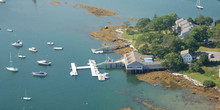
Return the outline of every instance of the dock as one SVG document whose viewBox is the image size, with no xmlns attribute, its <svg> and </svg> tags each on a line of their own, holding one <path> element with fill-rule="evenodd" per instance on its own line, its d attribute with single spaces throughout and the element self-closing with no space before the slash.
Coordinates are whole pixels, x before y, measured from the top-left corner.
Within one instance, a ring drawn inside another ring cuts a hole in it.
<svg viewBox="0 0 220 110">
<path fill-rule="evenodd" d="M 71 76 L 77 76 L 78 75 L 77 70 L 86 69 L 91 69 L 91 75 L 94 76 L 98 77 L 98 80 L 104 80 L 108 78 L 109 78 L 108 73 L 103 73 L 103 74 L 99 72 L 98 67 L 95 60 L 89 60 L 88 66 L 82 66 L 76 67 L 76 64 L 75 63 L 71 63 L 71 67 L 72 71 L 70 73 Z"/>
<path fill-rule="evenodd" d="M 71 67 L 72 71 L 70 73 L 71 76 L 77 76 L 78 74 L 76 68 L 77 70 L 75 63 L 71 63 Z"/>
</svg>

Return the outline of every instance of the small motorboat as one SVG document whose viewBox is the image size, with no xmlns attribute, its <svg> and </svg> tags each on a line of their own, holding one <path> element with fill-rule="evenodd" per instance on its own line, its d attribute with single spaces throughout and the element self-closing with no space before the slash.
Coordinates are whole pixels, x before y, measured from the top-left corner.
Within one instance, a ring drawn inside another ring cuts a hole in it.
<svg viewBox="0 0 220 110">
<path fill-rule="evenodd" d="M 34 47 L 32 47 L 28 49 L 30 50 L 28 51 L 33 52 L 37 52 L 38 50 Z"/>
<path fill-rule="evenodd" d="M 54 42 L 47 42 L 48 45 L 54 45 Z"/>
<path fill-rule="evenodd" d="M 46 76 L 48 74 L 45 72 L 41 71 L 39 72 L 33 72 L 31 73 L 35 76 Z"/>
<path fill-rule="evenodd" d="M 52 63 L 45 60 L 40 60 L 36 62 L 40 65 L 50 66 L 51 64 Z"/>
<path fill-rule="evenodd" d="M 8 32 L 13 32 L 13 30 L 11 29 L 7 29 Z"/>
<path fill-rule="evenodd" d="M 0 3 L 5 3 L 7 1 L 3 0 L 0 0 Z"/>
<path fill-rule="evenodd" d="M 63 47 L 55 47 L 52 49 L 57 50 L 63 50 Z"/>
<path fill-rule="evenodd" d="M 22 43 L 19 39 L 18 41 L 11 44 L 13 46 L 18 47 L 22 47 L 23 45 L 23 41 Z"/>
<path fill-rule="evenodd" d="M 18 58 L 22 58 L 23 59 L 27 57 L 23 55 L 22 55 L 18 55 Z"/>
</svg>

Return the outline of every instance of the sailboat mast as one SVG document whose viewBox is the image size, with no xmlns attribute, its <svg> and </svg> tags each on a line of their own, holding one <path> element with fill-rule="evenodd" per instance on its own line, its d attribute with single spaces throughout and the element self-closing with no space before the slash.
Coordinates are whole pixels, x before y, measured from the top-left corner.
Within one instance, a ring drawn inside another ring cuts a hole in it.
<svg viewBox="0 0 220 110">
<path fill-rule="evenodd" d="M 27 92 L 25 88 L 25 96 L 27 96 Z"/>
<path fill-rule="evenodd" d="M 10 51 L 10 66 L 12 66 L 12 62 L 11 53 Z"/>
</svg>

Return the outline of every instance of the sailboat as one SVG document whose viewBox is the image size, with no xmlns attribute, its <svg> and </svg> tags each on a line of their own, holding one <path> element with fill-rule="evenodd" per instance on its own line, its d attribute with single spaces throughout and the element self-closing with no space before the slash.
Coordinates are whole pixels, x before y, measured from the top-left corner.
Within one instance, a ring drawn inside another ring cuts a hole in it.
<svg viewBox="0 0 220 110">
<path fill-rule="evenodd" d="M 10 54 L 10 66 L 5 68 L 9 71 L 15 72 L 19 71 L 17 70 L 19 69 L 13 66 L 12 65 L 11 52 Z"/>
<path fill-rule="evenodd" d="M 27 96 L 27 92 L 25 88 L 25 95 L 26 96 L 22 97 L 22 99 L 27 101 L 32 100 L 30 99 L 32 98 Z"/>
<path fill-rule="evenodd" d="M 197 2 L 195 6 L 197 7 L 195 8 L 201 9 L 205 8 L 204 7 L 200 5 L 200 0 L 197 0 Z"/>
<path fill-rule="evenodd" d="M 27 57 L 25 56 L 20 54 L 20 49 L 18 53 L 18 58 L 19 58 L 23 59 Z"/>
</svg>

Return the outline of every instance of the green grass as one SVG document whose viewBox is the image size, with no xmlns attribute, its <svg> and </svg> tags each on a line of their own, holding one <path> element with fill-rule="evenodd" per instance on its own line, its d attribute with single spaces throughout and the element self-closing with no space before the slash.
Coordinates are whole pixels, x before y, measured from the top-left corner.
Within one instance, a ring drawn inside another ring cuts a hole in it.
<svg viewBox="0 0 220 110">
<path fill-rule="evenodd" d="M 200 46 L 201 47 L 197 50 L 200 51 L 213 51 L 220 52 L 220 48 L 211 48 Z"/>
<path fill-rule="evenodd" d="M 128 35 L 126 31 L 124 30 L 123 29 L 123 33 L 121 37 L 132 41 L 132 45 L 134 45 L 136 41 L 136 40 L 138 37 L 139 36 L 143 34 L 136 34 L 136 30 L 134 35 Z"/>
<path fill-rule="evenodd" d="M 220 65 L 216 65 L 218 66 L 209 67 L 207 66 L 203 66 L 202 68 L 204 71 L 204 73 L 200 73 L 198 72 L 192 73 L 188 71 L 181 71 L 180 73 L 184 74 L 190 77 L 203 83 L 205 80 L 210 80 L 214 82 L 218 85 L 218 88 L 220 88 L 220 80 L 218 76 L 220 67 Z"/>
</svg>

